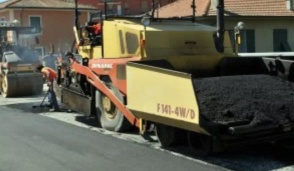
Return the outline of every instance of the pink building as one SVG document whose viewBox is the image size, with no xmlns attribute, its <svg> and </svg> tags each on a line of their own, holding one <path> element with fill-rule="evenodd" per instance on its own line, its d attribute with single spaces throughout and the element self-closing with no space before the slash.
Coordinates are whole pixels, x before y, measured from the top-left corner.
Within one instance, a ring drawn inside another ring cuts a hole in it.
<svg viewBox="0 0 294 171">
<path fill-rule="evenodd" d="M 32 26 L 36 28 L 36 31 L 34 35 L 25 35 L 19 38 L 21 43 L 22 41 L 22 45 L 31 46 L 41 55 L 47 54 L 54 49 L 56 54 L 59 48 L 62 51 L 66 51 L 70 50 L 73 44 L 74 40 L 73 26 L 74 24 L 74 13 L 75 5 L 71 2 L 73 1 L 65 0 L 9 0 L 4 2 L 0 3 L 0 22 L 5 22 L 9 23 L 14 20 L 18 20 L 20 22 L 18 24 L 22 26 Z M 94 11 L 96 11 L 95 7 L 87 5 L 79 5 L 80 13 L 80 23 L 85 23 L 89 18 L 89 14 Z"/>
</svg>

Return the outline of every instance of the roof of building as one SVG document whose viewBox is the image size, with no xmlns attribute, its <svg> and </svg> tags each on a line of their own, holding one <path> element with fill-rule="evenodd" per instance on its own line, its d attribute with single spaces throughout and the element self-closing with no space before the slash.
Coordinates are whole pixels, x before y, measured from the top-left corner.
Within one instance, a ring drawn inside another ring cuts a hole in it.
<svg viewBox="0 0 294 171">
<path fill-rule="evenodd" d="M 232 16 L 294 16 L 294 10 L 287 9 L 286 0 L 224 0 L 225 6 L 225 15 Z M 192 7 L 191 9 L 192 0 L 180 0 L 162 7 L 159 11 L 159 17 L 183 17 L 192 16 Z M 207 16 L 216 15 L 216 12 L 212 5 L 214 0 L 195 0 L 196 4 L 197 16 Z"/>
<path fill-rule="evenodd" d="M 193 14 L 191 6 L 192 4 L 192 0 L 179 0 L 169 4 L 162 7 L 158 10 L 158 17 L 168 17 L 166 18 L 173 17 L 179 17 L 192 16 Z M 201 16 L 206 15 L 207 11 L 209 8 L 210 3 L 209 0 L 195 0 L 196 10 L 196 16 Z"/>
<path fill-rule="evenodd" d="M 45 9 L 43 8 L 50 9 L 70 9 L 75 8 L 75 3 L 74 5 L 73 1 L 65 0 L 10 0 L 0 3 L 0 9 L 15 8 L 40 8 Z M 95 7 L 88 5 L 80 4 L 78 5 L 79 9 L 92 10 L 96 9 Z"/>
</svg>

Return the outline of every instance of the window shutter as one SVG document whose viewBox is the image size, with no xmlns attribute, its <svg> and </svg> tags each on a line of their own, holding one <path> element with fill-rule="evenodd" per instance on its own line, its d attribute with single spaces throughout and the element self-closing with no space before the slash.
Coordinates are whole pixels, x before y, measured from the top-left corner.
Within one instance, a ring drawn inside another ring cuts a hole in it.
<svg viewBox="0 0 294 171">
<path fill-rule="evenodd" d="M 247 44 L 247 52 L 255 52 L 255 31 L 253 30 L 246 30 Z"/>
<path fill-rule="evenodd" d="M 287 30 L 285 29 L 274 29 L 273 32 L 273 47 L 274 52 L 276 52 L 287 51 L 284 46 L 284 44 L 287 44 L 288 43 L 287 36 L 288 38 Z"/>
</svg>

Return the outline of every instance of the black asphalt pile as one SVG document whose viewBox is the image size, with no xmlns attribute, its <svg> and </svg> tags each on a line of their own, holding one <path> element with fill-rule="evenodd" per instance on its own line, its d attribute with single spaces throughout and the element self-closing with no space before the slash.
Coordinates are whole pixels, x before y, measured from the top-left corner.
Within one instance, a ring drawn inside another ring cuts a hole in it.
<svg viewBox="0 0 294 171">
<path fill-rule="evenodd" d="M 201 114 L 208 119 L 215 122 L 224 122 L 242 120 L 249 120 L 251 125 L 278 124 L 285 124 L 294 121 L 294 83 L 283 80 L 279 78 L 266 75 L 245 75 L 241 76 L 228 76 L 222 77 L 200 78 L 193 80 L 199 107 Z"/>
</svg>

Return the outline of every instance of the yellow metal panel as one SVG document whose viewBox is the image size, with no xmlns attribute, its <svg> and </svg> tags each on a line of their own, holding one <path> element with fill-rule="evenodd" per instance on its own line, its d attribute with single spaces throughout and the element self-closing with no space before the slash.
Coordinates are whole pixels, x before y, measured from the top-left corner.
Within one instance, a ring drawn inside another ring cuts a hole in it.
<svg viewBox="0 0 294 171">
<path fill-rule="evenodd" d="M 139 47 L 136 52 L 132 54 L 127 53 L 127 48 L 126 33 L 131 33 L 137 35 L 139 43 L 140 39 L 140 33 L 144 32 L 142 35 L 146 35 L 145 39 L 147 44 L 146 47 L 146 57 L 153 57 L 155 53 L 155 55 L 178 55 L 205 54 L 209 53 L 212 54 L 216 54 L 212 34 L 217 30 L 213 27 L 195 23 L 187 22 L 177 22 L 151 23 L 151 25 L 145 28 L 139 23 L 123 20 L 117 20 L 113 21 L 104 21 L 103 33 L 104 49 L 105 58 L 127 57 L 132 56 L 141 56 L 140 49 Z M 122 41 L 120 41 L 120 31 L 122 31 Z M 196 42 L 195 46 L 192 42 Z M 157 53 L 160 51 L 162 53 Z"/>
<path fill-rule="evenodd" d="M 89 45 L 85 46 L 80 46 L 79 49 L 79 54 L 84 58 L 89 58 L 91 54 L 91 46 Z"/>
<path fill-rule="evenodd" d="M 125 25 L 122 25 L 116 22 L 110 21 L 105 21 L 104 23 L 103 32 L 104 52 L 105 58 L 117 58 L 124 57 L 139 56 L 140 54 L 140 50 L 138 46 L 137 50 L 133 53 L 128 53 L 127 48 L 126 33 L 131 33 L 137 36 L 137 40 L 139 45 L 140 37 L 140 30 L 135 30 L 137 29 L 130 28 Z M 120 30 L 121 32 L 122 37 L 120 35 Z M 120 40 L 121 37 L 122 39 Z"/>
<path fill-rule="evenodd" d="M 156 59 L 166 59 L 181 58 L 182 61 L 187 61 L 186 59 L 190 57 L 194 58 L 206 56 L 209 58 L 213 58 L 217 60 L 219 56 L 223 56 L 232 55 L 232 48 L 228 34 L 225 34 L 224 42 L 225 52 L 224 54 L 217 51 L 215 47 L 215 43 L 213 37 L 214 32 L 206 31 L 198 31 L 193 31 L 184 31 L 186 32 L 178 31 L 152 32 L 146 32 L 145 35 L 146 42 L 145 53 L 147 55 L 143 56 L 149 60 Z M 192 61 L 189 58 L 188 61 Z"/>
<path fill-rule="evenodd" d="M 104 57 L 107 58 L 117 58 L 121 56 L 120 44 L 119 39 L 119 35 L 117 26 L 114 22 L 110 21 L 104 21 L 103 24 L 103 34 L 104 52 Z"/>
<path fill-rule="evenodd" d="M 153 116 L 157 116 L 174 120 L 183 121 L 182 124 L 188 123 L 190 124 L 192 123 L 194 128 L 191 128 L 191 130 L 195 130 L 199 132 L 206 133 L 199 125 L 199 111 L 193 86 L 191 79 L 191 75 L 186 73 L 178 72 L 135 63 L 128 63 L 127 68 L 127 91 L 128 95 L 127 99 L 128 103 L 127 107 L 133 111 L 138 111 L 143 118 L 145 114 L 147 119 Z M 183 125 L 176 125 L 179 127 L 183 128 Z M 161 123 L 160 119 L 158 119 L 157 122 Z"/>
<path fill-rule="evenodd" d="M 210 26 L 197 23 L 193 23 L 189 21 L 165 21 L 163 22 L 151 22 L 149 26 L 146 27 L 146 30 L 149 31 L 192 31 L 199 31 L 203 30 L 212 32 L 217 30 L 215 29 L 217 28 Z M 125 27 L 127 27 L 134 30 L 143 30 L 145 29 L 143 25 L 139 22 L 134 22 L 123 20 L 116 20 L 114 21 L 118 24 L 116 25 L 122 25 Z"/>
<path fill-rule="evenodd" d="M 237 56 L 233 54 L 233 45 L 230 39 L 229 33 L 227 30 L 224 35 L 224 46 L 225 50 L 224 48 L 224 54 L 222 54 L 226 56 L 230 56 L 234 55 L 235 57 Z"/>
<path fill-rule="evenodd" d="M 214 32 L 204 31 L 199 31 L 195 30 L 193 31 L 174 31 L 154 32 L 147 32 L 146 35 L 146 39 L 150 41 L 147 42 L 148 47 L 152 48 L 153 47 L 163 47 L 161 48 L 167 47 L 171 47 L 181 49 L 198 47 L 199 48 L 214 48 L 213 33 Z M 157 44 L 152 43 L 155 41 Z M 216 51 L 215 49 L 214 52 Z"/>
<path fill-rule="evenodd" d="M 100 46 L 97 46 L 93 47 L 93 58 L 102 58 L 102 47 Z"/>
<path fill-rule="evenodd" d="M 185 56 L 171 57 L 166 59 L 172 64 L 173 68 L 174 66 L 176 69 L 187 70 L 193 70 L 193 69 L 209 71 L 213 71 L 217 65 L 221 60 L 224 57 L 221 55 L 195 55 L 193 56 Z"/>
</svg>

